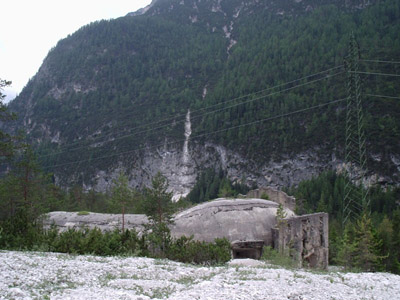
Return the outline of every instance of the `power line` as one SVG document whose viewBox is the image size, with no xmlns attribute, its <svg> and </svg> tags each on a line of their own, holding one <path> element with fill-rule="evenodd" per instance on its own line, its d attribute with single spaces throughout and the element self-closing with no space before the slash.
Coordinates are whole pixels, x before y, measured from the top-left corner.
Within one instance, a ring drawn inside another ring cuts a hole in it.
<svg viewBox="0 0 400 300">
<path fill-rule="evenodd" d="M 196 116 L 191 119 L 197 119 L 204 116 L 218 112 L 235 107 L 252 102 L 266 98 L 281 93 L 320 81 L 325 79 L 329 79 L 338 75 L 339 75 L 345 72 L 343 70 L 332 75 L 313 80 L 305 83 L 296 85 L 288 88 L 255 98 L 226 107 L 204 113 Z M 247 97 L 252 96 L 257 94 L 302 80 L 308 78 L 328 72 L 342 67 L 342 65 L 333 68 L 310 75 L 285 83 L 269 88 L 260 91 L 235 98 L 203 108 L 191 111 L 191 113 L 201 111 L 238 100 Z M 78 141 L 63 147 L 63 150 L 58 152 L 39 156 L 39 158 L 42 158 L 56 155 L 61 154 L 67 151 L 74 151 L 82 149 L 88 147 L 89 145 L 82 146 L 70 149 L 66 147 L 84 142 Z M 162 126 L 147 129 L 142 131 L 136 132 L 115 138 L 110 141 L 101 141 L 104 143 L 111 142 L 151 131 L 158 129 L 164 128 L 165 125 L 160 125 Z M 161 120 L 141 125 L 128 129 L 128 131 L 138 128 L 161 123 L 165 121 L 170 121 L 180 117 L 185 117 L 186 113 Z M 92 140 L 89 142 L 92 144 L 98 140 L 111 136 L 111 134 L 104 137 L 99 137 Z M 182 123 L 185 121 L 184 119 L 177 122 L 178 123 Z M 117 132 L 112 135 L 118 134 Z"/>
<path fill-rule="evenodd" d="M 385 63 L 396 64 L 400 64 L 400 61 L 396 61 L 382 60 L 377 60 L 363 59 L 358 60 L 361 62 L 381 63 Z"/>
<path fill-rule="evenodd" d="M 195 110 L 191 110 L 192 113 L 196 113 L 195 112 L 204 110 L 221 105 L 227 103 L 228 103 L 247 97 L 251 96 L 270 90 L 283 86 L 302 80 L 319 75 L 325 73 L 329 72 L 336 69 L 343 67 L 343 65 L 340 65 L 317 73 L 316 73 L 294 80 L 274 86 L 274 87 L 267 88 L 256 92 L 241 96 L 222 102 L 203 108 L 202 108 Z M 183 117 L 187 114 L 186 113 L 178 115 L 169 117 L 158 121 L 140 125 L 134 127 L 127 130 L 131 130 L 133 129 L 147 126 L 160 123 L 166 121 L 172 120 L 176 118 Z M 96 140 L 110 136 L 112 134 L 110 134 L 104 137 L 99 137 L 92 140 L 92 142 L 95 142 Z M 72 145 L 82 143 L 82 141 L 76 141 L 78 142 L 70 143 L 69 146 Z M 46 156 L 39 156 L 41 157 L 45 157 L 49 155 L 44 155 Z M 123 131 L 116 133 L 113 134 L 117 134 L 122 132 Z"/>
<path fill-rule="evenodd" d="M 366 96 L 375 97 L 382 98 L 395 99 L 400 100 L 400 97 L 391 96 L 383 95 L 367 94 L 364 95 Z"/>
<path fill-rule="evenodd" d="M 260 93 L 290 84 L 319 75 L 332 71 L 336 69 L 342 68 L 344 65 L 338 65 L 340 66 L 333 67 L 329 69 L 325 70 L 309 75 L 300 78 L 287 82 L 280 84 L 251 93 L 233 98 L 229 100 L 217 103 L 204 108 L 200 108 L 195 110 L 191 109 L 192 114 L 193 113 L 199 111 L 201 111 L 207 109 L 227 103 L 228 103 L 245 98 L 250 96 L 254 96 Z M 136 126 L 137 127 L 143 127 L 154 123 L 158 123 L 163 121 L 170 120 L 174 119 L 178 117 L 185 117 L 186 113 L 184 113 L 179 115 L 166 118 L 166 119 L 147 124 Z M 196 87 L 200 87 L 200 85 Z"/>
<path fill-rule="evenodd" d="M 244 102 L 238 103 L 237 104 L 222 108 L 212 111 L 193 117 L 192 116 L 192 120 L 195 119 L 218 112 L 235 107 L 262 99 L 287 91 L 303 86 L 316 82 L 327 78 L 321 78 L 307 83 L 298 85 L 279 91 L 271 93 L 267 95 L 261 96 L 257 98 L 251 99 Z M 125 138 L 134 136 L 139 134 L 164 128 L 165 125 L 162 125 L 162 126 L 151 128 L 138 132 L 126 135 L 116 138 L 108 142 L 113 142 L 117 140 L 120 140 Z M 38 157 L 40 158 L 47 157 L 64 153 L 67 151 L 60 151 L 60 152 L 50 154 L 43 156 Z M 68 149 L 68 151 L 74 151 L 88 147 L 88 145 L 84 146 L 83 146 L 71 149 Z M 342 71 L 331 76 L 329 77 L 333 77 L 335 76 L 343 73 L 345 71 Z M 186 120 L 182 120 L 177 122 L 178 123 L 182 123 Z M 103 141 L 106 142 L 108 141 Z"/>
<path fill-rule="evenodd" d="M 400 74 L 394 74 L 382 73 L 366 72 L 359 71 L 355 72 L 353 71 L 348 72 L 350 73 L 363 74 L 368 75 L 385 76 L 400 77 Z"/>
<path fill-rule="evenodd" d="M 239 128 L 264 122 L 269 121 L 276 119 L 290 116 L 296 114 L 315 109 L 341 102 L 348 98 L 342 98 L 336 100 L 306 108 L 283 114 L 254 121 L 239 125 L 234 126 L 227 128 L 207 133 L 200 134 L 189 138 L 192 139 L 200 138 L 202 137 L 211 135 L 216 134 L 230 130 Z M 155 146 L 149 147 L 146 146 L 127 151 L 122 152 L 98 157 L 89 159 L 81 160 L 50 166 L 44 167 L 44 169 L 53 168 L 70 165 L 72 164 L 85 162 L 104 159 L 128 154 L 136 152 L 144 149 L 148 150 L 151 149 L 183 142 L 186 139 L 180 139 L 180 140 L 172 142 L 167 143 L 163 143 Z"/>
</svg>

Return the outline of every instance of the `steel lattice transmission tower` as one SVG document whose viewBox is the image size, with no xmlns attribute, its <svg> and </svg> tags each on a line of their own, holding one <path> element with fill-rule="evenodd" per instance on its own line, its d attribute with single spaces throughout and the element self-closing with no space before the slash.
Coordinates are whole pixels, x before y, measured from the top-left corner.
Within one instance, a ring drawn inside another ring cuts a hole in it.
<svg viewBox="0 0 400 300">
<path fill-rule="evenodd" d="M 347 76 L 347 96 L 345 153 L 345 178 L 344 197 L 342 207 L 342 221 L 344 225 L 348 220 L 359 216 L 364 212 L 368 212 L 369 202 L 368 191 L 368 187 L 363 185 L 367 170 L 366 141 L 363 123 L 364 124 L 361 91 L 361 82 L 359 72 L 359 66 L 360 52 L 358 44 L 353 33 L 350 38 L 349 49 L 349 54 L 345 61 L 345 65 Z"/>
</svg>

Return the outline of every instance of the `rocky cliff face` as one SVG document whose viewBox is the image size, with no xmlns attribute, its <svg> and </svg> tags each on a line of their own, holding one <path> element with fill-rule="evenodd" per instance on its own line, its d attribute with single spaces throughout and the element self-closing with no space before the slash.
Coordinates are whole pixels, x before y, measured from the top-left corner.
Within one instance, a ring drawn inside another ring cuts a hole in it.
<svg viewBox="0 0 400 300">
<path fill-rule="evenodd" d="M 130 184 L 136 187 L 149 186 L 154 175 L 159 171 L 168 178 L 170 189 L 174 194 L 174 200 L 187 195 L 193 187 L 200 172 L 207 168 L 223 169 L 231 180 L 248 184 L 250 186 L 269 186 L 279 188 L 296 184 L 329 169 L 336 169 L 343 163 L 332 155 L 321 156 L 319 152 L 311 150 L 300 154 L 277 161 L 272 160 L 262 163 L 258 163 L 222 146 L 211 143 L 200 144 L 190 143 L 185 153 L 185 146 L 181 149 L 167 146 L 161 149 L 146 151 L 137 166 L 127 171 L 120 165 L 116 165 L 111 172 L 99 171 L 96 175 L 94 187 L 98 190 L 105 191 L 110 187 L 113 178 L 117 177 L 121 170 L 126 171 L 130 174 Z M 92 187 L 89 183 L 86 188 Z"/>
<path fill-rule="evenodd" d="M 186 140 L 182 148 L 167 146 L 161 149 L 146 151 L 137 166 L 129 170 L 120 165 L 115 165 L 111 172 L 99 171 L 96 175 L 94 185 L 88 183 L 87 188 L 92 187 L 103 192 L 110 187 L 112 180 L 122 171 L 129 173 L 131 187 L 150 186 L 152 177 L 159 171 L 168 178 L 170 188 L 176 200 L 187 195 L 193 187 L 199 174 L 207 168 L 223 169 L 231 180 L 247 184 L 248 186 L 273 187 L 279 189 L 286 186 L 292 186 L 328 170 L 335 170 L 340 173 L 344 168 L 343 161 L 332 154 L 321 155 L 320 149 L 312 149 L 299 153 L 294 156 L 276 160 L 272 159 L 262 163 L 256 162 L 220 145 L 212 143 L 200 144 Z M 364 183 L 365 185 L 380 184 L 395 184 L 390 177 L 371 172 Z M 400 176 L 400 166 L 398 158 L 393 157 L 394 164 L 398 171 L 396 176 Z"/>
</svg>

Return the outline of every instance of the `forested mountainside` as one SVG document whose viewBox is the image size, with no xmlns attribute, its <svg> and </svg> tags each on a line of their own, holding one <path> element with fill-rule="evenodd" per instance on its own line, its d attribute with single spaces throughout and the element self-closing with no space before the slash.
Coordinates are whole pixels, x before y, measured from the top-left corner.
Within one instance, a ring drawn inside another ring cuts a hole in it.
<svg viewBox="0 0 400 300">
<path fill-rule="evenodd" d="M 13 129 L 24 129 L 35 146 L 45 171 L 54 172 L 58 183 L 66 187 L 77 184 L 104 190 L 116 174 L 123 170 L 129 172 L 131 184 L 137 186 L 148 183 L 152 175 L 161 170 L 169 179 L 175 194 L 187 194 L 194 185 L 199 174 L 207 168 L 223 169 L 231 179 L 254 185 L 292 185 L 326 169 L 335 168 L 343 162 L 344 152 L 346 77 L 344 64 L 351 31 L 360 45 L 360 64 L 370 174 L 383 183 L 400 183 L 400 102 L 394 98 L 400 95 L 399 80 L 400 62 L 400 0 L 375 1 L 331 1 L 298 0 L 294 1 L 222 0 L 157 0 L 145 9 L 118 19 L 89 24 L 61 41 L 49 53 L 37 74 L 9 107 L 20 116 Z"/>
</svg>

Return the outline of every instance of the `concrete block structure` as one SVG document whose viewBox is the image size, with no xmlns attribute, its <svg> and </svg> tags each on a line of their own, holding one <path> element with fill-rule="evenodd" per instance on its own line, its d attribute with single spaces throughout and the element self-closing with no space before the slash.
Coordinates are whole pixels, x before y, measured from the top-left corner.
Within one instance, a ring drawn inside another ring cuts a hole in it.
<svg viewBox="0 0 400 300">
<path fill-rule="evenodd" d="M 261 188 L 249 191 L 246 196 L 246 198 L 262 198 L 264 194 L 265 195 L 268 196 L 268 200 L 272 201 L 276 203 L 281 204 L 285 207 L 293 211 L 295 211 L 296 205 L 296 199 L 292 196 L 287 195 L 285 192 L 276 189 L 271 187 L 263 187 L 265 188 Z"/>
<path fill-rule="evenodd" d="M 293 199 L 284 193 L 271 189 L 256 190 L 255 194 L 269 191 L 270 195 L 275 195 L 271 201 L 256 198 L 240 199 L 220 199 L 200 204 L 174 215 L 174 223 L 170 226 L 172 236 L 176 238 L 183 236 L 193 236 L 194 240 L 212 242 L 217 238 L 226 238 L 231 242 L 233 258 L 247 258 L 260 259 L 264 246 L 271 246 L 283 253 L 289 255 L 298 263 L 299 267 L 326 268 L 328 264 L 328 215 L 324 213 L 296 216 L 288 206 L 293 207 Z M 121 227 L 121 215 L 115 214 L 101 214 L 93 213 L 83 214 L 68 212 L 53 212 L 48 214 L 44 221 L 44 227 L 56 226 L 61 232 L 73 228 L 98 228 L 103 231 L 109 231 Z M 148 222 L 146 215 L 129 215 L 125 216 L 125 229 L 134 229 L 140 233 Z M 283 205 L 286 218 L 277 222 L 277 214 L 279 204 Z"/>
<path fill-rule="evenodd" d="M 306 267 L 326 269 L 328 265 L 329 249 L 328 233 L 329 229 L 327 213 L 317 213 L 292 217 L 284 219 L 279 223 L 278 227 L 273 229 L 272 232 L 274 243 L 274 248 L 284 254 L 289 255 L 297 262 L 299 267 Z"/>
</svg>

